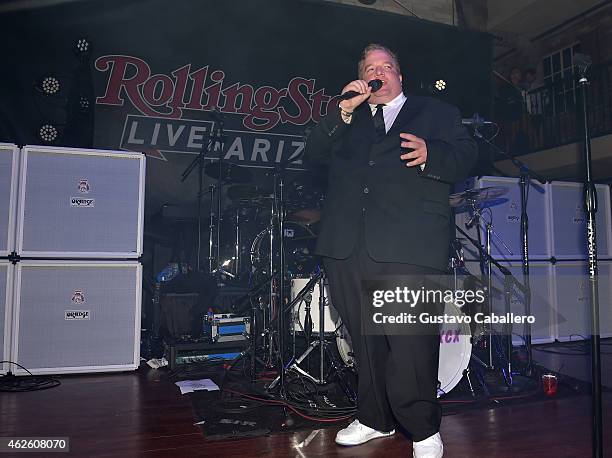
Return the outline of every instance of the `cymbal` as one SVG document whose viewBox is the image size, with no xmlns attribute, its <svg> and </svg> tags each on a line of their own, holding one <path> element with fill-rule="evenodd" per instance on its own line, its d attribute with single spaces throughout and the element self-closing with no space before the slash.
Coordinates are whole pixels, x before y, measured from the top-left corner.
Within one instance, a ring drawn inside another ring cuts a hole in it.
<svg viewBox="0 0 612 458">
<path fill-rule="evenodd" d="M 251 181 L 252 177 L 252 173 L 246 168 L 235 164 L 224 162 L 221 166 L 221 178 L 224 182 L 235 183 L 245 183 Z M 219 179 L 219 163 L 215 161 L 216 162 L 211 162 L 205 166 L 204 170 L 205 174 L 212 178 Z"/>
<path fill-rule="evenodd" d="M 230 199 L 235 200 L 241 200 L 257 198 L 270 196 L 272 193 L 271 189 L 259 186 L 244 184 L 237 184 L 229 187 L 227 194 Z"/>
<path fill-rule="evenodd" d="M 241 199 L 237 199 L 232 201 L 232 205 L 229 206 L 228 209 L 233 210 L 240 208 L 253 208 L 255 207 L 270 208 L 272 202 L 272 198 L 268 197 L 259 197 L 257 198 Z"/>
<path fill-rule="evenodd" d="M 307 209 L 302 209 L 291 214 L 288 219 L 292 221 L 308 225 L 314 224 L 321 220 L 321 211 L 316 208 L 305 208 Z"/>
<path fill-rule="evenodd" d="M 499 197 L 509 192 L 509 187 L 496 186 L 494 187 L 476 188 L 453 194 L 449 196 L 449 202 L 451 207 L 460 207 L 469 204 L 490 202 Z"/>
</svg>

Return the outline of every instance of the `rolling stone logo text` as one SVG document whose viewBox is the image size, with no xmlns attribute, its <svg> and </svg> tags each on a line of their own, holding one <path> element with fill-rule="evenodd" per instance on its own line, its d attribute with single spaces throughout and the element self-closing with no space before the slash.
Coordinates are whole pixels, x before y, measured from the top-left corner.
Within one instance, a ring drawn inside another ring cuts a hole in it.
<svg viewBox="0 0 612 458">
<path fill-rule="evenodd" d="M 165 74 L 153 74 L 148 63 L 137 57 L 121 55 L 105 55 L 96 60 L 95 67 L 98 71 L 107 73 L 107 83 L 104 95 L 96 99 L 97 104 L 122 107 L 127 101 L 141 114 L 126 116 L 120 147 L 124 149 L 145 152 L 150 156 L 165 160 L 163 152 L 196 154 L 207 145 L 215 122 L 209 112 L 216 111 L 223 115 L 225 127 L 225 159 L 251 166 L 270 167 L 279 162 L 289 162 L 300 155 L 304 147 L 304 129 L 307 124 L 318 121 L 327 111 L 327 106 L 336 100 L 322 89 L 316 89 L 316 80 L 294 76 L 285 87 L 262 86 L 258 87 L 237 82 L 226 82 L 226 72 L 206 66 L 193 70 L 190 63 Z M 186 119 L 187 110 L 190 118 L 199 112 L 205 112 L 204 119 Z"/>
</svg>

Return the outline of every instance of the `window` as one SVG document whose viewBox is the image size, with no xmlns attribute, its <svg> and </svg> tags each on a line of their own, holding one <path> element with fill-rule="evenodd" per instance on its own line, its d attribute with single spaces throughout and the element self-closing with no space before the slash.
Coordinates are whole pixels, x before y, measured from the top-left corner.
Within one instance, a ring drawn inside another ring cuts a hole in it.
<svg viewBox="0 0 612 458">
<path fill-rule="evenodd" d="M 549 92 L 549 96 L 545 108 L 547 114 L 555 114 L 573 111 L 576 103 L 576 81 L 574 75 L 574 55 L 580 52 L 580 42 L 572 45 L 545 57 L 542 62 L 544 81 Z"/>
</svg>

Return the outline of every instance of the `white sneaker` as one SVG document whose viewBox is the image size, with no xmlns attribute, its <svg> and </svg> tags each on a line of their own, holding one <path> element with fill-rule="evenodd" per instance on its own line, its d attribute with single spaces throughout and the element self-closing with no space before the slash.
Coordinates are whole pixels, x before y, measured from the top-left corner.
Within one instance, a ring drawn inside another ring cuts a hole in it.
<svg viewBox="0 0 612 458">
<path fill-rule="evenodd" d="M 423 440 L 417 442 L 413 442 L 413 458 L 443 458 L 443 445 L 440 434 L 439 432 Z"/>
<path fill-rule="evenodd" d="M 387 437 L 395 434 L 395 430 L 387 432 L 378 431 L 362 424 L 356 419 L 345 428 L 339 431 L 336 436 L 335 441 L 337 444 L 345 446 L 353 446 L 362 444 L 376 438 Z"/>
</svg>

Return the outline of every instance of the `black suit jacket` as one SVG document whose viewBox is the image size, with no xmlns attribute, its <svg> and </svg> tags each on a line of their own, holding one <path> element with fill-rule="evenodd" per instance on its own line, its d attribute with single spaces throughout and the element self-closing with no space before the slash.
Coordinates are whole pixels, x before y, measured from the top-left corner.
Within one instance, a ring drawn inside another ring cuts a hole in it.
<svg viewBox="0 0 612 458">
<path fill-rule="evenodd" d="M 408 96 L 392 127 L 381 141 L 376 137 L 369 105 L 365 102 L 356 109 L 351 124 L 343 123 L 337 107 L 330 107 L 328 113 L 307 138 L 306 159 L 314 161 L 324 159 L 330 162 L 329 183 L 317 246 L 317 254 L 338 259 L 348 258 L 354 248 L 363 223 L 366 244 L 369 254 L 375 261 L 409 263 L 443 270 L 447 267 L 451 218 L 449 199 L 452 184 L 465 178 L 477 159 L 477 146 L 461 123 L 459 111 L 454 107 L 432 98 Z M 424 171 L 418 166 L 408 168 L 401 159 L 400 132 L 413 134 L 426 140 L 428 155 Z"/>
</svg>

